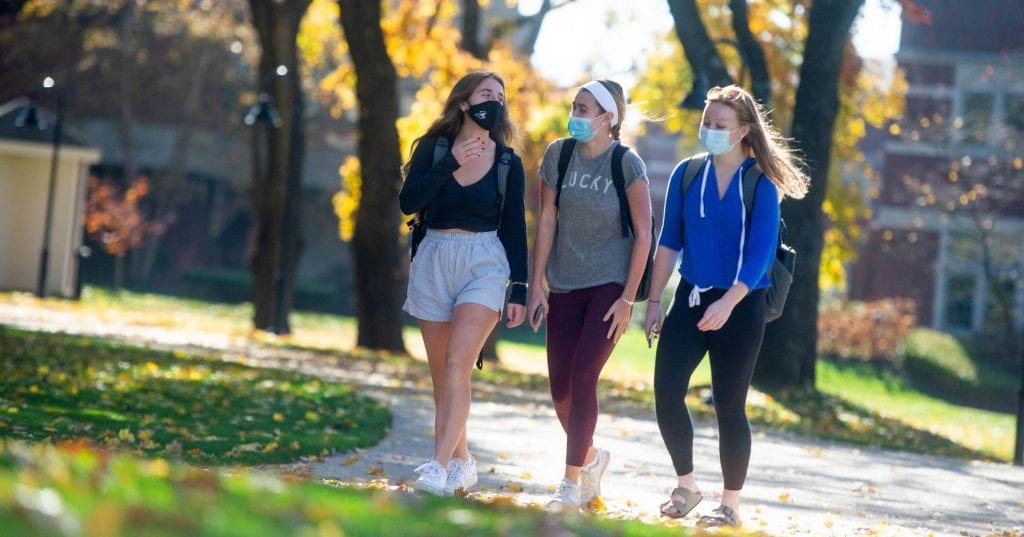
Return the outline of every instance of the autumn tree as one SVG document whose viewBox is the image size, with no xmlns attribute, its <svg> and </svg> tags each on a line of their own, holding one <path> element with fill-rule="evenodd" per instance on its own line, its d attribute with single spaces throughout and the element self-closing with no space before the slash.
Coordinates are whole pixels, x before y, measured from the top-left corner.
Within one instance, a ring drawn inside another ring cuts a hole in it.
<svg viewBox="0 0 1024 537">
<path fill-rule="evenodd" d="M 149 181 L 145 178 L 137 178 L 123 193 L 115 183 L 90 176 L 89 181 L 90 194 L 85 209 L 85 229 L 90 238 L 102 244 L 105 251 L 115 257 L 114 288 L 120 288 L 124 285 L 125 258 L 129 251 L 143 246 L 147 238 L 163 233 L 164 228 L 162 224 L 146 220 L 138 205 L 149 192 Z"/>
</svg>

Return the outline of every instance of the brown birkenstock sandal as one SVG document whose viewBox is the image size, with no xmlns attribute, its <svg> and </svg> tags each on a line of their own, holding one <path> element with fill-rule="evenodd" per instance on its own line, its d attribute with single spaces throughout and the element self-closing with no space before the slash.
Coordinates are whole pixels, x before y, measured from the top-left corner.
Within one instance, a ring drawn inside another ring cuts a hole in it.
<svg viewBox="0 0 1024 537">
<path fill-rule="evenodd" d="M 718 527 L 727 526 L 737 528 L 741 526 L 741 522 L 737 514 L 729 506 L 721 505 L 714 509 L 710 514 L 702 516 L 697 523 L 697 527 Z"/>
<path fill-rule="evenodd" d="M 703 498 L 701 493 L 691 491 L 682 487 L 677 487 L 671 493 L 669 501 L 662 504 L 660 509 L 661 515 L 673 518 L 681 518 L 685 516 L 695 508 L 700 503 Z M 675 513 L 667 512 L 667 507 L 673 507 L 676 511 Z M 683 499 L 683 501 L 678 500 L 677 497 Z"/>
</svg>

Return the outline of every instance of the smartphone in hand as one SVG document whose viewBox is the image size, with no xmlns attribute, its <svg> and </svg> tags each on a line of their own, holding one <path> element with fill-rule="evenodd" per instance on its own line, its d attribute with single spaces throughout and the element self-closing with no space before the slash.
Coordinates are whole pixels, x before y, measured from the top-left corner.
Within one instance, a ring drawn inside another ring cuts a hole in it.
<svg viewBox="0 0 1024 537">
<path fill-rule="evenodd" d="M 543 307 L 539 307 L 535 310 L 532 322 L 532 326 L 539 327 L 544 322 L 545 318 L 545 311 Z"/>
<path fill-rule="evenodd" d="M 646 335 L 647 342 L 648 348 L 652 348 L 652 343 L 654 339 L 657 339 L 658 335 L 658 325 L 653 325 Z"/>
</svg>

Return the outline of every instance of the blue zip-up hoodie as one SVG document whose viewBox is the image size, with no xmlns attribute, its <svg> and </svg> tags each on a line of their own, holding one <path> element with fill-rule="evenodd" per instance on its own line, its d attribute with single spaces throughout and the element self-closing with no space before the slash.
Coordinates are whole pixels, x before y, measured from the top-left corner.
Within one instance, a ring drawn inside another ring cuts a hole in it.
<svg viewBox="0 0 1024 537">
<path fill-rule="evenodd" d="M 663 228 L 658 244 L 676 251 L 684 250 L 679 271 L 683 279 L 704 290 L 711 288 L 727 289 L 737 282 L 744 282 L 750 291 L 767 287 L 771 284 L 768 271 L 773 261 L 778 239 L 780 213 L 778 191 L 775 185 L 763 175 L 757 182 L 754 201 L 748 223 L 742 197 L 741 178 L 744 171 L 757 162 L 754 158 L 748 158 L 740 166 L 732 178 L 723 199 L 719 199 L 713 158 L 708 158 L 705 165 L 694 179 L 684 197 L 681 188 L 683 171 L 689 159 L 684 160 L 678 164 L 671 175 L 666 196 Z"/>
</svg>

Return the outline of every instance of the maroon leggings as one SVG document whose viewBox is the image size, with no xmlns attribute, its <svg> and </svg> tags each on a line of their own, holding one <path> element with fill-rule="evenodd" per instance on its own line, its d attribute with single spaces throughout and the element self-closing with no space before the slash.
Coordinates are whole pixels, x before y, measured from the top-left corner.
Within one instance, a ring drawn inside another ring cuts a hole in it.
<svg viewBox="0 0 1024 537">
<path fill-rule="evenodd" d="M 547 326 L 547 350 L 550 388 L 555 409 L 561 424 L 567 435 L 566 465 L 583 467 L 588 450 L 591 446 L 599 409 L 597 390 L 599 376 L 615 345 L 614 340 L 606 338 L 611 322 L 602 320 L 614 302 L 622 296 L 624 286 L 615 282 L 594 287 L 576 290 L 566 293 L 550 293 L 549 298 L 549 316 Z"/>
</svg>

